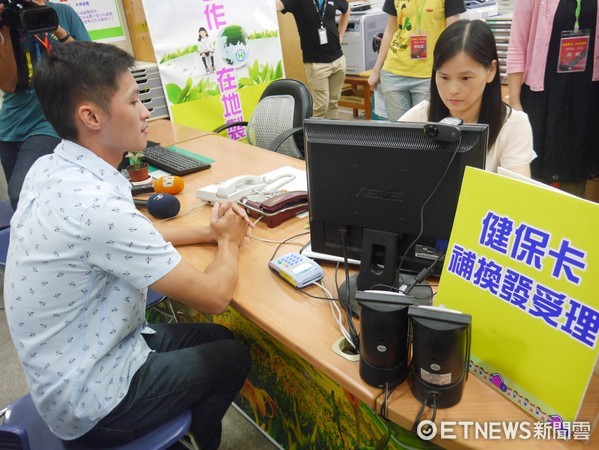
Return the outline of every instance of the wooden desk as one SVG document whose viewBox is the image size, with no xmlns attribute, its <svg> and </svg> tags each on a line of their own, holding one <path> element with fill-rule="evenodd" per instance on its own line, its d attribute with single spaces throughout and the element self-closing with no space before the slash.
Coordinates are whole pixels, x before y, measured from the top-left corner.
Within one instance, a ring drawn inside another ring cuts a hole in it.
<svg viewBox="0 0 599 450">
<path fill-rule="evenodd" d="M 322 408 L 324 417 L 313 417 L 311 425 L 316 430 L 324 420 L 337 421 L 341 434 L 356 434 L 356 429 L 348 425 L 355 417 L 347 412 L 347 402 L 354 406 L 354 415 L 362 414 L 361 431 L 358 426 L 357 435 L 366 434 L 365 409 L 377 411 L 381 401 L 376 400 L 381 391 L 365 384 L 359 376 L 358 363 L 348 361 L 333 353 L 330 345 L 341 336 L 326 301 L 310 299 L 294 289 L 267 268 L 267 263 L 276 248 L 276 244 L 254 241 L 248 238 L 240 250 L 240 278 L 232 305 L 234 311 L 225 314 L 225 320 L 232 320 L 236 334 L 243 332 L 246 319 L 264 333 L 257 335 L 260 340 L 272 339 L 272 345 L 252 347 L 255 359 L 267 363 L 272 373 L 273 382 L 285 387 L 290 393 L 288 399 L 274 398 L 263 387 L 251 386 L 251 391 L 244 393 L 255 400 L 254 419 L 264 427 L 272 426 L 296 429 L 304 422 L 298 417 L 289 417 L 273 425 L 274 410 L 283 409 L 282 402 L 309 403 L 316 400 L 302 392 L 302 387 L 332 381 L 341 388 L 328 387 L 334 395 L 325 399 L 321 406 L 310 405 L 312 411 Z M 208 221 L 210 207 L 203 206 L 189 214 L 184 214 L 202 203 L 194 197 L 196 189 L 239 174 L 261 174 L 286 165 L 303 168 L 305 162 L 213 135 L 204 136 L 177 144 L 187 150 L 196 152 L 216 160 L 209 170 L 186 176 L 185 190 L 179 196 L 183 206 L 177 222 L 191 224 Z M 467 381 L 462 401 L 454 407 L 438 411 L 436 424 L 443 420 L 454 420 L 529 422 L 532 430 L 534 419 L 477 378 L 471 375 Z M 438 438 L 433 442 L 448 448 L 583 448 L 583 441 L 503 440 L 499 441 L 449 440 L 441 442 Z M 412 395 L 405 381 L 396 390 L 389 405 L 389 419 L 409 430 L 421 406 Z M 259 223 L 252 235 L 275 240 L 281 240 L 302 232 L 308 219 L 292 218 L 272 230 Z M 182 255 L 200 269 L 207 267 L 216 251 L 213 246 L 186 246 L 178 248 Z M 594 402 L 585 405 L 584 420 L 595 421 L 598 416 L 599 377 L 595 374 L 593 381 Z M 286 360 L 284 355 L 286 351 L 298 356 L 308 364 L 295 366 L 293 379 L 285 373 L 276 371 Z M 326 273 L 325 285 L 334 290 L 334 271 L 332 266 L 325 266 Z M 357 444 L 353 440 L 339 440 L 341 446 L 346 449 Z M 297 247 L 284 246 L 277 254 L 297 251 Z M 595 432 L 589 448 L 599 443 L 599 433 Z M 323 295 L 317 287 L 311 287 L 307 291 L 315 295 Z M 337 419 L 328 417 L 329 411 L 338 411 Z M 310 447 L 309 435 L 308 441 L 294 444 Z M 310 240 L 307 235 L 298 239 L 301 243 Z M 384 437 L 385 430 L 374 430 Z M 355 398 L 364 404 L 356 407 Z M 280 442 L 284 446 L 290 446 L 290 442 Z"/>
<path fill-rule="evenodd" d="M 205 131 L 173 123 L 168 119 L 157 119 L 149 122 L 150 136 L 151 136 L 150 140 L 157 142 L 163 146 L 174 145 L 189 140 L 212 134 L 212 132 Z"/>
<path fill-rule="evenodd" d="M 351 95 L 342 95 L 338 103 L 340 107 L 352 108 L 353 112 L 353 117 L 358 118 L 358 110 L 364 110 L 366 120 L 370 120 L 372 116 L 372 107 L 371 98 L 372 92 L 367 77 L 353 76 L 346 76 L 344 83 L 350 85 L 352 90 Z"/>
</svg>

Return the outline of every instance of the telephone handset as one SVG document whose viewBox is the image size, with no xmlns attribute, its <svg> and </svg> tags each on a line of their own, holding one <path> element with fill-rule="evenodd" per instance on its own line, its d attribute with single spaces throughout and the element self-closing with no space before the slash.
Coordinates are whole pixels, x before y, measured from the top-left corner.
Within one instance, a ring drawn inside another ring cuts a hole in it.
<svg viewBox="0 0 599 450">
<path fill-rule="evenodd" d="M 245 175 L 239 176 L 200 188 L 196 192 L 196 197 L 210 204 L 225 201 L 237 202 L 243 197 L 252 195 L 264 194 L 264 199 L 268 198 L 272 196 L 285 186 L 294 181 L 298 175 L 298 170 L 291 167 L 282 167 L 282 168 L 267 174 L 259 175 Z M 302 180 L 303 174 L 298 181 Z"/>
<path fill-rule="evenodd" d="M 243 196 L 262 190 L 266 186 L 265 177 L 261 176 L 244 175 L 242 176 L 237 176 L 218 184 L 216 196 L 223 199 L 228 199 L 233 194 L 237 194 Z"/>
<path fill-rule="evenodd" d="M 236 200 L 244 196 L 256 193 L 260 193 L 273 192 L 281 186 L 294 180 L 295 174 L 281 174 L 273 178 L 265 176 L 261 176 L 245 175 L 234 177 L 218 184 L 216 192 L 216 197 L 223 199 Z"/>
<path fill-rule="evenodd" d="M 286 208 L 293 207 L 304 203 L 307 207 L 308 196 L 306 191 L 290 191 L 269 198 L 261 203 L 260 208 L 263 211 L 267 213 L 274 213 Z"/>
<path fill-rule="evenodd" d="M 246 196 L 240 199 L 239 203 L 246 208 L 249 215 L 253 217 L 262 217 L 264 222 L 271 228 L 277 226 L 287 219 L 308 210 L 308 199 L 306 191 L 289 191 L 289 192 L 266 194 L 259 194 Z"/>
</svg>

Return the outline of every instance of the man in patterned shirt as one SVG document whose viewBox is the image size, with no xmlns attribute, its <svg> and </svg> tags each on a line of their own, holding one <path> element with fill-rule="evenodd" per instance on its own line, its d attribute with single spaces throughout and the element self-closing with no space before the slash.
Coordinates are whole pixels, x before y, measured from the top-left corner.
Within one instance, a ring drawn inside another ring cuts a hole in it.
<svg viewBox="0 0 599 450">
<path fill-rule="evenodd" d="M 138 86 L 130 71 L 135 59 L 115 46 L 89 42 L 75 42 L 55 49 L 38 67 L 33 83 L 46 117 L 63 139 L 52 154 L 38 158 L 25 179 L 19 204 L 11 222 L 11 238 L 5 276 L 5 299 L 9 328 L 25 371 L 27 383 L 35 404 L 52 431 L 63 440 L 76 440 L 101 448 L 128 442 L 152 430 L 186 410 L 193 410 L 192 430 L 202 449 L 216 449 L 220 443 L 221 419 L 246 378 L 250 365 L 250 355 L 227 328 L 212 324 L 158 324 L 148 327 L 144 317 L 147 287 L 176 299 L 202 312 L 217 314 L 226 310 L 238 281 L 238 254 L 250 220 L 235 204 L 214 205 L 209 226 L 186 228 L 151 222 L 134 208 L 130 184 L 116 168 L 125 152 L 145 149 L 150 113 L 140 101 Z M 217 249 L 213 262 L 202 272 L 183 259 L 173 245 L 216 242 Z"/>
</svg>

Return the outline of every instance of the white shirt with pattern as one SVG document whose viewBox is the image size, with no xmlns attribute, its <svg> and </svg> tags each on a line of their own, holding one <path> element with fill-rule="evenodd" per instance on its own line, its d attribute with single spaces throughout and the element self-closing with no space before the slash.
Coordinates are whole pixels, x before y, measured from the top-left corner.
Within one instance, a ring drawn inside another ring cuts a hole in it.
<svg viewBox="0 0 599 450">
<path fill-rule="evenodd" d="M 149 220 L 137 211 L 133 202 L 128 181 L 113 167 L 90 151 L 67 140 L 61 142 L 52 154 L 39 158 L 28 173 L 23 186 L 18 207 L 11 221 L 11 237 L 5 277 L 5 305 L 10 332 L 25 370 L 29 390 L 40 413 L 53 432 L 62 439 L 73 439 L 86 433 L 117 405 L 126 394 L 132 377 L 151 353 L 141 333 L 150 331 L 145 320 L 145 301 L 148 286 L 172 270 L 182 260 L 175 248 L 165 241 Z"/>
</svg>

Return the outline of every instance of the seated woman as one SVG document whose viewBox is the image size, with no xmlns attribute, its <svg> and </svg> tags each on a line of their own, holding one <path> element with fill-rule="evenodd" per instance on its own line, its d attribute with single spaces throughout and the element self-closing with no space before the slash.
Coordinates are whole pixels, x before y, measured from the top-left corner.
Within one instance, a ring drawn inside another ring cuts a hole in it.
<svg viewBox="0 0 599 450">
<path fill-rule="evenodd" d="M 480 20 L 460 20 L 447 27 L 441 34 L 435 47 L 430 92 L 430 101 L 426 100 L 415 106 L 398 120 L 408 122 L 438 122 L 448 116 L 461 119 L 465 123 L 483 123 L 489 125 L 489 148 L 486 160 L 486 170 L 496 172 L 499 166 L 530 178 L 530 162 L 537 156 L 533 150 L 532 131 L 527 115 L 520 111 L 514 110 L 502 100 L 497 50 L 494 37 L 488 26 Z"/>
</svg>

